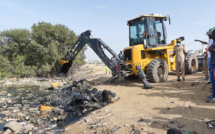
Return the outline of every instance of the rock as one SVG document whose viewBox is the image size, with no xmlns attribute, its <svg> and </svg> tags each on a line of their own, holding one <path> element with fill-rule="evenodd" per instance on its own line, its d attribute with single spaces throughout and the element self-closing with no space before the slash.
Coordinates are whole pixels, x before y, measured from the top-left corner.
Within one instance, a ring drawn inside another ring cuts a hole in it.
<svg viewBox="0 0 215 134">
<path fill-rule="evenodd" d="M 16 119 L 10 118 L 9 118 L 5 120 L 6 122 L 13 121 Z"/>
<path fill-rule="evenodd" d="M 110 132 L 111 134 L 116 132 L 117 131 L 121 128 L 120 126 L 116 127 L 118 126 L 114 126 L 111 130 Z"/>
<path fill-rule="evenodd" d="M 141 118 L 137 121 L 139 122 L 143 122 L 146 121 L 142 118 Z"/>
<path fill-rule="evenodd" d="M 193 87 L 195 87 L 200 85 L 200 82 L 194 82 L 190 85 Z"/>
<path fill-rule="evenodd" d="M 121 98 L 117 96 L 114 97 L 110 99 L 112 100 L 109 102 L 113 103 L 119 100 Z"/>
<path fill-rule="evenodd" d="M 62 128 L 57 128 L 59 129 L 55 129 L 55 132 L 64 132 L 66 130 Z"/>
<path fill-rule="evenodd" d="M 21 131 L 22 130 L 22 126 L 17 122 L 13 121 L 9 122 L 8 123 L 4 125 L 3 130 L 6 131 L 8 129 L 12 130 L 12 132 L 16 132 L 14 133 Z"/>
<path fill-rule="evenodd" d="M 10 129 L 6 129 L 8 130 L 4 131 L 4 134 L 13 134 L 14 132 Z"/>
<path fill-rule="evenodd" d="M 13 95 L 10 93 L 8 93 L 7 96 L 10 97 Z"/>
<path fill-rule="evenodd" d="M 178 127 L 181 128 L 183 128 L 185 125 L 178 123 Z"/>
<path fill-rule="evenodd" d="M 87 117 L 83 119 L 86 123 L 89 123 L 92 119 L 88 117 Z"/>
<path fill-rule="evenodd" d="M 34 127 L 34 125 L 32 124 L 26 124 L 24 127 L 25 129 L 29 131 L 33 129 Z"/>
<path fill-rule="evenodd" d="M 57 124 L 54 124 L 49 127 L 44 129 L 48 130 L 51 130 L 57 127 Z"/>
</svg>

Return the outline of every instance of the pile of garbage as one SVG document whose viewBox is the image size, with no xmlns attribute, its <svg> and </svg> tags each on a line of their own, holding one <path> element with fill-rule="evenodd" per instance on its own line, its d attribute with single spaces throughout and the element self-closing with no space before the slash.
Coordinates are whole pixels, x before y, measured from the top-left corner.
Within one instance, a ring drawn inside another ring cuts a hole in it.
<svg viewBox="0 0 215 134">
<path fill-rule="evenodd" d="M 103 107 L 118 100 L 120 98 L 116 94 L 108 90 L 99 91 L 99 90 L 95 88 L 91 89 L 93 84 L 88 81 L 84 80 L 75 81 L 69 86 L 67 86 L 60 90 L 53 90 L 47 91 L 46 96 L 40 96 L 36 94 L 30 90 L 27 90 L 23 93 L 27 93 L 27 95 L 23 96 L 20 94 L 13 95 L 7 92 L 3 95 L 7 97 L 0 96 L 0 112 L 1 110 L 0 119 L 0 131 L 9 131 L 23 133 L 45 133 L 47 132 L 60 133 L 64 131 L 64 125 L 70 123 L 69 121 L 73 118 L 80 117 L 89 113 L 95 110 Z M 4 91 L 0 91 L 2 93 Z"/>
</svg>

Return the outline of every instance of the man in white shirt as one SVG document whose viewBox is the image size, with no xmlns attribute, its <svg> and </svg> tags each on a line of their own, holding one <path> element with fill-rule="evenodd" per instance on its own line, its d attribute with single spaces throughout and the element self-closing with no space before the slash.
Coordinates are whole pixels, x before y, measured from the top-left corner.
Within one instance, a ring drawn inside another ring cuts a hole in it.
<svg viewBox="0 0 215 134">
<path fill-rule="evenodd" d="M 213 43 L 212 35 L 212 31 L 215 30 L 215 28 L 211 28 L 211 30 L 210 28 L 208 32 L 206 32 L 206 36 L 207 34 L 209 38 L 209 41 L 207 42 L 195 39 L 197 40 L 194 41 L 198 41 L 202 43 L 203 44 L 208 45 L 207 48 L 208 49 Z M 211 55 L 209 51 L 207 49 L 207 57 L 206 61 L 207 59 L 206 64 L 209 64 L 207 65 L 208 69 L 207 67 L 206 71 L 210 70 L 209 67 L 210 67 Z M 211 84 L 210 79 L 210 71 L 209 74 L 209 78 L 207 78 L 207 75 L 206 78 L 207 79 L 209 80 L 207 84 Z M 208 74 L 208 72 L 204 72 L 207 74 Z"/>
</svg>

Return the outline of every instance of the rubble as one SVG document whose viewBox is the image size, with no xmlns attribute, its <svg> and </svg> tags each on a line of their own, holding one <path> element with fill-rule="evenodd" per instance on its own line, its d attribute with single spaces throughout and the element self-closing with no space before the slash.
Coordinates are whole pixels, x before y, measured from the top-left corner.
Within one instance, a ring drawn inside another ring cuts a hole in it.
<svg viewBox="0 0 215 134">
<path fill-rule="evenodd" d="M 0 112 L 1 110 L 0 119 L 0 124 L 4 124 L 4 128 L 0 131 L 9 131 L 23 133 L 31 133 L 35 134 L 42 133 L 59 133 L 64 132 L 64 125 L 68 123 L 72 119 L 77 117 L 81 117 L 95 110 L 103 107 L 118 100 L 120 98 L 115 94 L 108 90 L 100 91 L 98 89 L 94 88 L 91 90 L 93 84 L 85 80 L 81 80 L 77 81 L 73 81 L 71 85 L 63 84 L 64 88 L 56 90 L 57 86 L 54 87 L 54 90 L 43 90 L 39 87 L 35 87 L 21 88 L 15 89 L 13 86 L 11 87 L 4 88 L 4 90 L 0 90 Z M 9 125 L 15 123 L 19 125 L 11 125 L 17 127 L 17 130 Z M 85 118 L 84 121 L 87 122 L 91 122 L 90 118 Z"/>
<path fill-rule="evenodd" d="M 15 121 L 10 121 L 12 122 L 8 122 L 8 123 L 4 125 L 3 130 L 8 133 L 11 132 L 16 133 L 20 131 L 21 131 L 22 127 L 19 123 Z M 8 129 L 9 129 L 9 130 L 8 131 Z"/>
<path fill-rule="evenodd" d="M 206 120 L 204 121 L 209 129 L 214 129 L 215 127 L 215 120 L 211 120 L 207 119 L 208 120 L 204 119 Z"/>
</svg>

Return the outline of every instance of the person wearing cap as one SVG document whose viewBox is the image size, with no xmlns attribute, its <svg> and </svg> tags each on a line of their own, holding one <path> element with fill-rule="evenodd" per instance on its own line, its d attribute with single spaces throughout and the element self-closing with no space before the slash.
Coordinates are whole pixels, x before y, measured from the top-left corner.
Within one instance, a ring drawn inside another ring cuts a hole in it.
<svg viewBox="0 0 215 134">
<path fill-rule="evenodd" d="M 210 46 L 208 50 L 209 50 L 211 55 L 210 66 L 209 68 L 210 72 L 211 76 L 210 74 L 210 78 L 212 85 L 212 95 L 210 96 L 208 96 L 208 100 L 206 101 L 213 102 L 215 101 L 215 73 L 214 75 L 215 71 L 215 30 L 213 30 L 212 33 L 211 37 L 213 40 L 213 42 Z"/>
<path fill-rule="evenodd" d="M 212 83 L 210 81 L 210 71 L 209 66 L 210 68 L 211 55 L 209 50 L 208 52 L 208 48 L 212 45 L 213 41 L 212 36 L 212 31 L 215 30 L 215 28 L 211 28 L 207 31 L 209 32 L 206 32 L 206 36 L 207 34 L 209 38 L 209 41 L 207 42 L 195 39 L 197 40 L 194 41 L 198 41 L 202 43 L 203 44 L 209 45 L 207 47 L 207 52 L 205 56 L 207 57 L 204 57 L 208 60 L 206 61 L 205 59 L 205 63 L 209 65 L 206 65 L 205 66 L 205 73 L 206 79 L 208 79 L 209 80 L 207 84 L 208 84 Z M 209 69 L 209 75 L 208 77 L 207 72 Z M 207 67 L 208 66 L 208 70 Z"/>
<path fill-rule="evenodd" d="M 176 69 L 177 81 L 181 81 L 180 76 L 180 70 L 182 75 L 182 80 L 185 81 L 185 57 L 187 53 L 186 46 L 183 44 L 182 46 L 181 41 L 180 39 L 177 39 L 177 43 L 175 47 L 174 45 L 173 55 L 172 56 L 173 58 L 176 54 L 176 61 L 175 59 L 176 63 Z"/>
</svg>

